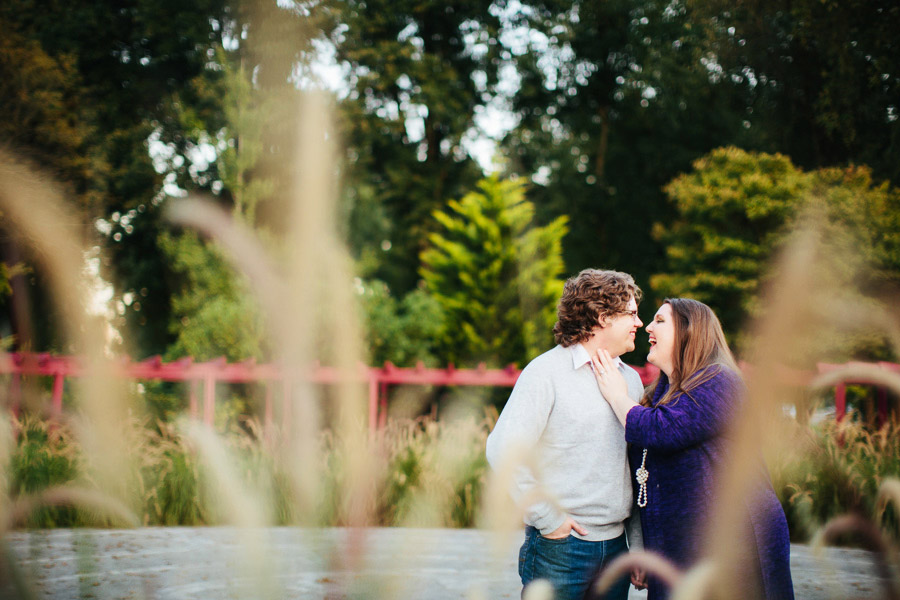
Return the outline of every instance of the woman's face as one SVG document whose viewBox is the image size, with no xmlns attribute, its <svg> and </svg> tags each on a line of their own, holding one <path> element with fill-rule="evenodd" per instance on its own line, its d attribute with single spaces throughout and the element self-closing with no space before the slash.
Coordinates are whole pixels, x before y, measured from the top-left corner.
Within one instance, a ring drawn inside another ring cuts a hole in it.
<svg viewBox="0 0 900 600">
<path fill-rule="evenodd" d="M 650 346 L 650 351 L 647 357 L 647 361 L 661 369 L 667 376 L 671 376 L 673 365 L 675 335 L 674 326 L 674 321 L 671 306 L 665 302 L 659 309 L 652 320 L 646 327 L 649 336 Z"/>
</svg>

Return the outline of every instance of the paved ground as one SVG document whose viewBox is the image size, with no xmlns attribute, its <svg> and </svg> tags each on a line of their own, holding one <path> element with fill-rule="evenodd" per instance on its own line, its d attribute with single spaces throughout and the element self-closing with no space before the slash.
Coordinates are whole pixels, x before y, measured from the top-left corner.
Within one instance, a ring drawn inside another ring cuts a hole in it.
<svg viewBox="0 0 900 600">
<path fill-rule="evenodd" d="M 217 528 L 149 528 L 130 530 L 61 530 L 14 532 L 5 538 L 23 576 L 32 582 L 35 598 L 59 600 L 77 598 L 181 600 L 222 600 L 234 598 L 322 599 L 363 598 L 441 600 L 487 600 L 520 597 L 515 563 L 520 536 L 504 538 L 479 530 L 369 529 L 365 530 L 274 528 L 251 531 Z M 822 557 L 814 557 L 806 546 L 792 546 L 792 569 L 797 600 L 813 600 L 885 597 L 873 569 L 871 555 L 864 551 L 828 549 Z M 0 588 L 0 598 L 9 597 L 9 590 Z M 645 597 L 632 589 L 631 600 Z"/>
</svg>

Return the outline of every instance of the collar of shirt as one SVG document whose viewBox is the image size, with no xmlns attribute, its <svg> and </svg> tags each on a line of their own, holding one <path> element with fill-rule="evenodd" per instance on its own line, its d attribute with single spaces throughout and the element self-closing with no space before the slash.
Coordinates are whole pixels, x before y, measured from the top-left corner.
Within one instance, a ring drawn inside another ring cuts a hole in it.
<svg viewBox="0 0 900 600">
<path fill-rule="evenodd" d="M 577 370 L 578 369 L 586 364 L 591 365 L 591 358 L 589 354 L 582 344 L 579 343 L 568 347 L 573 359 L 573 368 Z M 616 357 L 612 359 L 614 366 L 618 369 L 622 363 L 620 357 Z"/>
</svg>

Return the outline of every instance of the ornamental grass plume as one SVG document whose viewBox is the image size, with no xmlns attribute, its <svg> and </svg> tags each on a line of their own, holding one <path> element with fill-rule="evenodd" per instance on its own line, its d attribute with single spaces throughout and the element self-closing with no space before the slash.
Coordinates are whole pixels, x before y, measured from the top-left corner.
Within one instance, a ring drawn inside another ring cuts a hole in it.
<svg viewBox="0 0 900 600">
<path fill-rule="evenodd" d="M 270 437 L 272 448 L 289 486 L 289 513 L 298 523 L 312 525 L 319 523 L 323 480 L 320 433 L 324 425 L 332 431 L 331 443 L 340 448 L 342 478 L 335 481 L 339 521 L 354 527 L 371 523 L 371 490 L 375 470 L 364 425 L 366 417 L 365 402 L 358 380 L 361 351 L 350 282 L 349 261 L 338 240 L 335 220 L 334 137 L 329 108 L 321 95 L 313 93 L 307 94 L 299 112 L 304 117 L 296 125 L 297 164 L 281 165 L 283 180 L 291 182 L 286 200 L 281 206 L 287 233 L 280 253 L 286 259 L 275 265 L 249 230 L 199 201 L 176 205 L 169 215 L 178 224 L 197 227 L 220 244 L 236 270 L 258 285 L 252 287 L 269 327 L 275 361 L 283 367 L 285 393 L 291 396 L 290 411 L 274 415 L 281 428 Z M 229 490 L 226 496 L 242 496 L 237 478 L 227 474 L 227 462 L 221 459 L 224 447 L 212 432 L 190 425 L 191 438 L 203 441 L 205 464 L 210 465 Z M 332 395 L 336 409 L 325 418 L 320 410 L 321 394 L 304 375 L 315 359 L 335 367 L 340 374 Z M 330 560 L 351 571 L 361 561 L 363 540 L 350 545 L 350 552 L 334 553 Z M 227 511 L 236 519 L 251 507 L 269 503 L 264 499 L 247 500 L 243 509 L 233 505 Z M 272 520 L 258 511 L 253 523 L 238 521 L 250 529 Z M 256 547 L 251 554 L 258 558 L 266 553 Z"/>
<path fill-rule="evenodd" d="M 741 547 L 732 540 L 739 539 L 743 528 L 742 507 L 745 499 L 753 493 L 756 464 L 760 456 L 796 455 L 803 451 L 792 434 L 796 424 L 783 417 L 785 406 L 803 407 L 808 394 L 821 386 L 872 374 L 869 368 L 850 367 L 829 377 L 815 378 L 808 390 L 790 383 L 781 375 L 783 366 L 812 367 L 823 359 L 822 349 L 832 346 L 833 342 L 876 329 L 896 333 L 896 317 L 886 307 L 890 306 L 855 286 L 858 275 L 866 266 L 832 223 L 827 224 L 819 214 L 809 213 L 793 234 L 773 264 L 762 302 L 762 314 L 752 325 L 752 343 L 745 358 L 751 366 L 747 378 L 748 396 L 742 413 L 733 430 L 732 453 L 722 471 L 721 484 L 706 541 L 706 555 L 716 573 L 715 584 L 706 589 L 706 597 L 730 598 L 741 591 L 736 576 L 740 567 Z M 875 530 L 870 521 L 855 517 L 847 526 L 871 537 Z M 880 372 L 876 382 L 900 392 L 900 378 Z M 874 547 L 881 561 L 888 561 L 888 546 L 881 544 Z M 880 311 L 869 310 L 873 305 L 883 307 Z M 900 338 L 890 340 L 897 347 Z"/>
<path fill-rule="evenodd" d="M 0 148 L 0 208 L 18 239 L 42 265 L 48 276 L 51 297 L 56 300 L 56 307 L 63 316 L 64 340 L 84 359 L 85 374 L 75 382 L 76 413 L 72 420 L 80 430 L 86 461 L 92 470 L 91 476 L 100 490 L 126 506 L 133 507 L 136 503 L 134 482 L 129 478 L 135 458 L 128 450 L 120 424 L 125 421 L 131 407 L 120 380 L 113 377 L 114 367 L 105 355 L 104 330 L 91 321 L 87 311 L 88 293 L 82 277 L 86 249 L 82 240 L 85 226 L 69 208 L 65 201 L 65 191 L 47 175 Z"/>
<path fill-rule="evenodd" d="M 74 413 L 69 419 L 81 443 L 85 468 L 92 487 L 87 489 L 71 484 L 49 488 L 12 498 L 6 485 L 1 491 L 0 542 L 10 528 L 25 521 L 37 507 L 64 505 L 80 507 L 87 514 L 93 513 L 117 523 L 132 526 L 139 522 L 135 514 L 138 484 L 133 477 L 136 457 L 126 442 L 121 424 L 126 421 L 131 407 L 120 380 L 113 377 L 114 366 L 106 357 L 103 330 L 90 320 L 87 310 L 89 292 L 82 279 L 86 249 L 82 239 L 85 227 L 68 208 L 65 202 L 65 191 L 47 175 L 4 149 L 0 149 L 0 210 L 18 240 L 43 267 L 48 276 L 50 295 L 62 317 L 63 339 L 83 359 L 84 373 L 74 385 Z M 9 584 L 23 597 L 33 597 L 29 581 L 18 570 L 10 553 L 4 553 L 0 578 L 9 575 Z M 3 431 L 11 432 L 10 415 L 5 413 L 0 419 Z M 25 408 L 38 405 L 38 399 L 25 397 Z M 7 449 L 12 438 L 7 435 L 0 443 Z"/>
</svg>

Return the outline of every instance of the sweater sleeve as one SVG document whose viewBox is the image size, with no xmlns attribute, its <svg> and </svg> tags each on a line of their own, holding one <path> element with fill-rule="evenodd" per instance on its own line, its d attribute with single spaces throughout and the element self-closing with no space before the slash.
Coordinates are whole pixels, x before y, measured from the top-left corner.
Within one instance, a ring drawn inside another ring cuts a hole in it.
<svg viewBox="0 0 900 600">
<path fill-rule="evenodd" d="M 682 394 L 666 404 L 653 407 L 635 406 L 627 413 L 625 430 L 626 440 L 641 447 L 670 452 L 694 446 L 721 433 L 730 420 L 736 408 L 740 391 L 740 379 L 728 370 L 722 370 L 712 378 L 691 391 L 690 395 Z"/>
<path fill-rule="evenodd" d="M 549 377 L 540 375 L 527 367 L 520 376 L 493 430 L 488 437 L 486 447 L 487 460 L 494 471 L 502 473 L 505 469 L 514 468 L 513 486 L 511 491 L 513 498 L 524 510 L 529 522 L 544 534 L 554 531 L 564 522 L 566 515 L 552 503 L 545 500 L 534 472 L 529 466 L 533 462 L 528 458 L 537 445 L 546 426 L 553 404 L 553 387 Z"/>
</svg>

